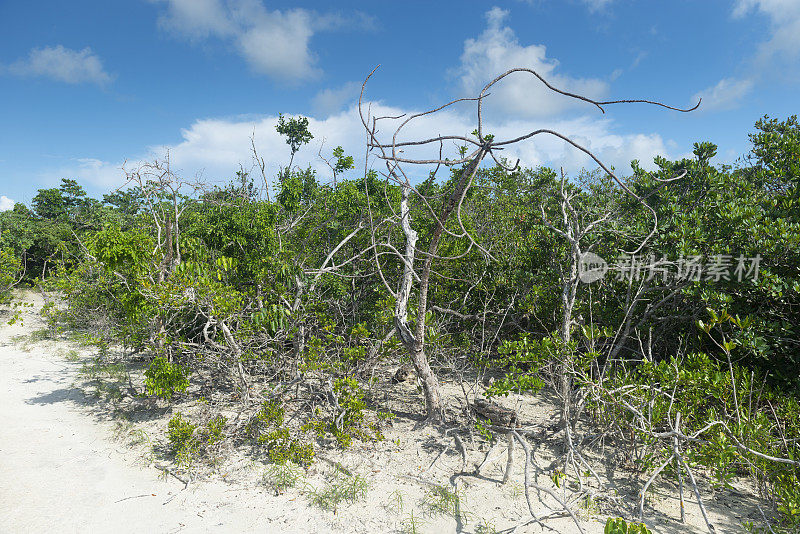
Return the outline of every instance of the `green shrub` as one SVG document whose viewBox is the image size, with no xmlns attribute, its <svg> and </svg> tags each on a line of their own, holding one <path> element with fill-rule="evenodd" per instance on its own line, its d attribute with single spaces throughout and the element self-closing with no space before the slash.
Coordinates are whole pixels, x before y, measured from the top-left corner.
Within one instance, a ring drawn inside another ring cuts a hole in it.
<svg viewBox="0 0 800 534">
<path fill-rule="evenodd" d="M 606 523 L 604 530 L 604 534 L 652 534 L 652 532 L 648 529 L 644 523 L 629 523 L 621 518 L 609 518 Z"/>
<path fill-rule="evenodd" d="M 375 441 L 385 439 L 377 422 L 365 422 L 366 403 L 364 400 L 365 392 L 356 379 L 351 377 L 337 379 L 334 381 L 333 392 L 337 400 L 337 409 L 327 417 L 318 409 L 310 420 L 301 428 L 305 431 L 313 431 L 320 439 L 330 434 L 341 447 L 345 448 L 349 446 L 354 438 L 364 441 Z M 377 417 L 379 422 L 391 419 L 391 413 L 378 412 Z"/>
<path fill-rule="evenodd" d="M 262 405 L 250 425 L 250 429 L 256 436 L 256 440 L 266 448 L 267 454 L 273 463 L 282 465 L 290 462 L 300 465 L 307 466 L 312 463 L 315 455 L 314 446 L 310 443 L 304 443 L 291 435 L 289 429 L 284 426 L 285 410 L 278 401 L 266 400 Z"/>
<path fill-rule="evenodd" d="M 21 264 L 20 260 L 9 250 L 2 249 L 0 251 L 0 305 L 9 303 L 11 300 L 11 290 L 18 280 Z"/>
<path fill-rule="evenodd" d="M 146 389 L 148 394 L 158 396 L 168 400 L 172 398 L 176 392 L 182 392 L 186 390 L 189 384 L 187 376 L 186 370 L 179 365 L 171 362 L 160 355 L 152 361 L 149 367 L 145 372 L 146 381 L 145 382 Z"/>
<path fill-rule="evenodd" d="M 192 464 L 197 456 L 200 452 L 200 441 L 195 434 L 197 426 L 188 420 L 180 413 L 176 413 L 170 420 L 168 424 L 168 437 L 171 450 L 175 454 L 176 460 L 179 466 L 187 466 Z"/>
<path fill-rule="evenodd" d="M 221 415 L 217 415 L 208 422 L 206 428 L 206 441 L 210 447 L 220 442 L 224 439 L 224 429 L 228 419 Z"/>
<path fill-rule="evenodd" d="M 201 456 L 208 453 L 224 439 L 224 430 L 227 420 L 224 416 L 218 415 L 212 418 L 202 427 L 191 422 L 180 413 L 176 413 L 170 420 L 168 424 L 168 437 L 171 451 L 175 454 L 176 461 L 179 466 L 190 466 Z"/>
<path fill-rule="evenodd" d="M 630 424 L 630 428 L 647 452 L 641 460 L 639 467 L 645 470 L 652 469 L 672 453 L 671 444 L 660 442 L 645 433 L 638 433 L 630 411 L 620 405 L 620 399 L 632 406 L 645 407 L 654 428 L 669 428 L 669 421 L 677 411 L 682 414 L 681 429 L 687 435 L 699 434 L 700 442 L 685 442 L 685 457 L 690 463 L 707 467 L 718 485 L 729 485 L 735 476 L 752 474 L 766 490 L 767 496 L 773 497 L 784 524 L 791 529 L 800 525 L 800 494 L 797 468 L 758 457 L 738 450 L 731 436 L 752 449 L 771 456 L 794 458 L 800 457 L 800 403 L 793 397 L 785 395 L 765 384 L 764 378 L 735 364 L 717 361 L 706 353 L 692 353 L 681 359 L 674 358 L 657 362 L 646 361 L 628 369 L 618 368 L 606 384 L 607 391 L 625 391 L 624 400 L 610 395 L 603 398 L 603 406 L 593 405 L 598 411 L 598 423 Z M 674 392 L 674 401 L 659 391 Z M 781 422 L 781 433 L 775 431 L 776 419 Z M 710 421 L 720 421 L 726 424 L 707 426 Z M 664 472 L 673 473 L 671 465 Z"/>
</svg>

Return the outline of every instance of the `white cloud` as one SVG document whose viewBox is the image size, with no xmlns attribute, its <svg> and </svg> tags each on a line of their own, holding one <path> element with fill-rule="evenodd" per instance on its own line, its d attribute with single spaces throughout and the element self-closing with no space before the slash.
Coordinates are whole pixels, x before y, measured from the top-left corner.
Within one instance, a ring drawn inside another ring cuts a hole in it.
<svg viewBox="0 0 800 534">
<path fill-rule="evenodd" d="M 595 13 L 604 9 L 615 0 L 579 0 L 588 7 L 590 12 Z M 538 3 L 543 3 L 543 0 L 524 0 L 528 3 L 532 5 L 536 5 Z"/>
<path fill-rule="evenodd" d="M 233 33 L 235 29 L 226 10 L 219 0 L 168 0 L 167 11 L 159 16 L 158 23 L 166 31 L 175 31 L 193 39 L 207 38 L 212 35 L 223 36 Z M 165 0 L 152 0 L 160 3 Z"/>
<path fill-rule="evenodd" d="M 752 91 L 754 84 L 752 79 L 723 78 L 717 84 L 712 87 L 707 88 L 697 93 L 692 97 L 692 101 L 696 103 L 700 97 L 702 99 L 700 111 L 724 110 L 737 108 L 745 97 Z"/>
<path fill-rule="evenodd" d="M 0 198 L 0 212 L 9 210 L 13 209 L 16 202 L 3 194 Z"/>
<path fill-rule="evenodd" d="M 796 0 L 735 0 L 733 15 L 740 18 L 749 15 L 753 10 L 764 14 L 770 19 L 772 27 L 772 33 L 769 40 L 763 43 L 760 48 L 760 54 L 762 61 L 776 57 L 796 59 L 800 56 L 800 3 Z"/>
<path fill-rule="evenodd" d="M 260 180 L 257 170 L 251 170 L 250 137 L 254 135 L 259 154 L 265 159 L 267 175 L 271 183 L 280 167 L 289 163 L 289 149 L 284 140 L 275 130 L 277 116 L 266 116 L 255 120 L 203 119 L 181 131 L 182 140 L 175 144 L 151 147 L 127 162 L 127 168 L 133 168 L 140 162 L 163 156 L 169 150 L 171 167 L 180 175 L 187 178 L 198 176 L 211 183 L 225 183 L 234 178 L 240 164 L 254 172 L 253 177 Z M 552 121 L 548 128 L 561 132 L 595 153 L 605 163 L 613 166 L 623 175 L 630 172 L 629 162 L 637 158 L 645 169 L 654 170 L 652 159 L 657 155 L 670 156 L 665 143 L 659 135 L 646 133 L 616 133 L 613 119 L 580 117 L 573 119 Z M 303 168 L 309 165 L 316 170 L 321 181 L 330 180 L 330 170 L 317 156 L 323 142 L 322 155 L 329 156 L 333 147 L 340 145 L 356 159 L 356 169 L 363 169 L 364 133 L 355 105 L 325 118 L 309 117 L 309 128 L 314 137 L 310 144 L 301 148 L 293 163 Z M 504 150 L 501 155 L 514 162 L 519 157 L 523 166 L 548 165 L 555 168 L 563 167 L 566 172 L 575 173 L 582 168 L 592 169 L 597 166 L 588 156 L 554 136 L 542 135 Z M 123 186 L 122 163 L 105 162 L 95 159 L 81 159 L 42 175 L 42 181 L 53 181 L 67 175 L 105 191 Z M 472 118 L 453 110 L 445 111 L 413 121 L 402 131 L 398 140 L 420 139 L 440 134 L 467 135 L 475 128 Z M 497 139 L 507 139 L 527 132 L 532 126 L 529 120 L 487 121 L 486 131 L 494 134 Z M 372 116 L 396 116 L 415 112 L 372 102 Z M 406 149 L 405 156 L 434 157 L 438 156 L 438 144 L 422 149 Z M 399 121 L 385 121 L 380 127 L 380 139 L 388 141 Z M 422 177 L 431 169 L 406 165 L 406 169 L 413 176 Z M 444 155 L 455 159 L 458 148 L 453 144 L 446 144 Z M 373 159 L 369 163 L 378 170 L 385 168 L 380 161 Z"/>
<path fill-rule="evenodd" d="M 317 78 L 321 72 L 316 66 L 317 60 L 310 47 L 311 39 L 316 32 L 351 27 L 374 28 L 374 20 L 358 11 L 348 18 L 342 16 L 321 14 L 301 8 L 269 11 L 259 0 L 230 0 L 226 3 L 216 0 L 150 0 L 155 3 L 166 4 L 166 11 L 159 16 L 159 26 L 166 31 L 170 31 L 194 41 L 215 37 L 230 43 L 246 61 L 253 71 L 287 83 Z"/>
<path fill-rule="evenodd" d="M 258 73 L 289 80 L 305 80 L 317 77 L 321 72 L 315 66 L 316 60 L 309 47 L 309 42 L 314 32 L 311 13 L 301 9 L 295 9 L 282 13 L 278 11 L 268 13 L 259 3 L 252 14 L 245 18 L 248 22 L 243 25 L 237 37 L 237 41 L 240 51 L 253 70 Z"/>
<path fill-rule="evenodd" d="M 120 187 L 125 181 L 122 169 L 123 162 L 113 163 L 94 158 L 74 158 L 65 162 L 60 166 L 45 170 L 38 175 L 38 182 L 46 187 L 57 187 L 63 177 L 75 179 L 81 184 L 93 186 L 104 192 Z"/>
<path fill-rule="evenodd" d="M 589 8 L 590 12 L 596 12 L 601 10 L 611 4 L 613 0 L 582 0 Z"/>
<path fill-rule="evenodd" d="M 351 81 L 337 88 L 327 88 L 317 93 L 312 100 L 312 106 L 317 113 L 323 116 L 327 116 L 342 110 L 342 108 L 357 101 L 361 87 L 360 83 Z"/>
<path fill-rule="evenodd" d="M 7 70 L 13 74 L 24 77 L 45 77 L 71 84 L 92 83 L 103 85 L 112 81 L 113 77 L 104 70 L 101 59 L 88 47 L 79 51 L 66 48 L 61 45 L 32 49 L 26 59 L 18 61 L 8 66 Z"/>
<path fill-rule="evenodd" d="M 547 57 L 545 45 L 521 45 L 513 30 L 504 24 L 510 12 L 494 6 L 486 15 L 487 27 L 479 37 L 465 41 L 460 66 L 454 70 L 465 96 L 477 96 L 487 81 L 514 67 L 524 67 L 533 69 L 555 87 L 592 98 L 601 98 L 609 92 L 607 83 L 598 79 L 573 78 L 557 72 L 558 61 Z M 487 100 L 487 110 L 514 116 L 533 117 L 553 116 L 573 107 L 587 104 L 556 93 L 548 89 L 532 75 L 527 73 L 514 73 L 491 89 L 492 96 Z"/>
</svg>

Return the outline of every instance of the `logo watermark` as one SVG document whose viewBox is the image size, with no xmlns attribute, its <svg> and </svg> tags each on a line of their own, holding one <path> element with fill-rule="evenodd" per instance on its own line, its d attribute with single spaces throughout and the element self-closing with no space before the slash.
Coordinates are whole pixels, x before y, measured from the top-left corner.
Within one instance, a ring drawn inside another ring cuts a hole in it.
<svg viewBox="0 0 800 534">
<path fill-rule="evenodd" d="M 657 258 L 653 255 L 642 256 L 631 254 L 621 254 L 610 264 L 596 253 L 587 252 L 582 255 L 578 265 L 578 273 L 580 281 L 588 284 L 601 279 L 610 271 L 614 273 L 616 280 L 621 281 L 655 280 L 664 282 L 675 281 L 699 281 L 742 280 L 750 277 L 754 282 L 758 279 L 761 257 L 758 253 L 755 257 L 737 256 L 720 254 L 704 257 L 699 255 L 683 256 L 671 261 L 665 257 Z"/>
</svg>

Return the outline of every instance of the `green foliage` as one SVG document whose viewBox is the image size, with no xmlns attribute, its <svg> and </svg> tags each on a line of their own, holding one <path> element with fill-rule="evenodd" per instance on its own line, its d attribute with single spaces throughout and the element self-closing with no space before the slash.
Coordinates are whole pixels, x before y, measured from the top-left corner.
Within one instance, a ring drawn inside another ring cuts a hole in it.
<svg viewBox="0 0 800 534">
<path fill-rule="evenodd" d="M 704 466 L 712 473 L 717 484 L 728 485 L 734 477 L 751 472 L 764 484 L 769 486 L 788 524 L 796 525 L 799 518 L 797 512 L 800 495 L 796 467 L 772 462 L 740 450 L 734 440 L 764 454 L 792 458 L 800 457 L 800 405 L 796 398 L 785 396 L 765 385 L 763 379 L 736 365 L 730 366 L 703 353 L 693 353 L 680 360 L 675 358 L 658 362 L 644 362 L 628 370 L 616 370 L 608 391 L 627 389 L 623 398 L 607 397 L 599 421 L 602 425 L 613 419 L 617 425 L 632 421 L 631 411 L 620 406 L 621 401 L 646 409 L 654 428 L 667 428 L 677 412 L 681 413 L 681 428 L 686 435 L 698 435 L 702 441 L 687 443 L 686 459 L 696 465 Z M 654 469 L 672 451 L 669 445 L 661 445 L 648 434 L 641 434 L 637 438 L 652 447 L 638 466 L 644 470 Z M 775 421 L 781 421 L 782 435 L 775 435 Z M 666 391 L 675 396 L 673 400 L 659 391 Z"/>
<path fill-rule="evenodd" d="M 196 463 L 202 455 L 207 455 L 216 449 L 225 438 L 224 430 L 228 420 L 223 415 L 217 415 L 212 418 L 203 426 L 198 425 L 193 423 L 178 411 L 169 421 L 167 434 L 171 452 L 175 455 L 176 463 L 182 467 L 190 467 Z"/>
<path fill-rule="evenodd" d="M 345 155 L 342 146 L 337 146 L 333 151 L 333 155 L 336 161 L 333 167 L 334 176 L 337 176 L 343 172 L 354 168 L 354 160 L 352 156 Z"/>
<path fill-rule="evenodd" d="M 330 434 L 342 448 L 349 447 L 354 438 L 364 441 L 372 441 L 385 439 L 377 422 L 365 422 L 365 411 L 367 406 L 364 400 L 365 392 L 356 379 L 351 377 L 336 379 L 333 384 L 333 394 L 337 401 L 336 409 L 327 417 L 319 417 L 319 412 L 302 426 L 304 431 L 313 431 L 319 439 Z M 390 419 L 392 414 L 378 412 L 378 421 Z"/>
<path fill-rule="evenodd" d="M 783 121 L 765 116 L 756 122 L 755 127 L 757 132 L 749 135 L 753 148 L 752 154 L 756 160 L 758 168 L 764 173 L 767 183 L 772 187 L 782 191 L 792 191 L 796 199 L 800 179 L 800 124 L 795 114 Z"/>
<path fill-rule="evenodd" d="M 299 439 L 292 436 L 289 429 L 284 426 L 285 411 L 279 402 L 266 400 L 261 407 L 250 424 L 250 430 L 255 434 L 257 441 L 265 447 L 268 456 L 273 463 L 281 465 L 291 462 L 298 465 L 307 466 L 312 463 L 315 455 L 314 446 L 309 443 L 304 443 Z"/>
<path fill-rule="evenodd" d="M 209 446 L 212 446 L 220 442 L 225 439 L 224 430 L 228 420 L 223 415 L 217 415 L 208 421 L 207 426 L 207 436 L 206 440 Z"/>
<path fill-rule="evenodd" d="M 561 341 L 563 279 L 572 256 L 569 244 L 551 228 L 562 220 L 561 191 L 570 195 L 577 220 L 590 221 L 611 214 L 582 237 L 581 247 L 611 261 L 623 250 L 633 250 L 652 229 L 653 214 L 606 176 L 590 171 L 563 181 L 551 168 L 506 170 L 498 166 L 479 169 L 455 219 L 449 220 L 436 257 L 458 257 L 458 261 L 437 261 L 427 300 L 438 305 L 425 315 L 425 350 L 437 371 L 500 377 L 488 386 L 487 397 L 536 392 L 569 367 L 573 386 L 587 393 L 596 379 L 634 406 L 645 407 L 657 428 L 666 428 L 680 410 L 685 432 L 698 432 L 712 418 L 728 422 L 704 431 L 703 443 L 687 445 L 686 460 L 707 467 L 721 485 L 747 472 L 757 478 L 791 526 L 798 513 L 797 470 L 742 455 L 732 437 L 766 454 L 798 456 L 800 377 L 800 190 L 800 129 L 796 116 L 783 120 L 763 117 L 750 135 L 753 151 L 734 167 L 711 164 L 719 148 L 708 140 L 695 143 L 692 156 L 673 161 L 656 157 L 654 173 L 633 162 L 634 175 L 622 179 L 658 214 L 659 227 L 640 258 L 761 257 L 759 276 L 689 280 L 640 279 L 631 284 L 613 271 L 591 285 L 578 285 L 568 345 Z M 294 155 L 312 139 L 307 118 L 279 116 L 276 131 L 285 138 L 292 158 L 276 177 L 276 196 L 264 200 L 250 175 L 239 169 L 228 185 L 191 194 L 171 193 L 155 180 L 93 200 L 73 179 L 37 193 L 30 210 L 21 204 L 0 215 L 0 296 L 23 271 L 23 281 L 57 293 L 63 305 L 47 307 L 52 335 L 68 327 L 92 335 L 101 350 L 117 343 L 140 353 L 172 354 L 177 359 L 155 358 L 146 374 L 147 393 L 167 398 L 187 389 L 189 373 L 200 371 L 214 389 L 246 396 L 245 384 L 299 380 L 298 389 L 281 391 L 281 400 L 261 406 L 252 423 L 253 434 L 277 465 L 311 463 L 314 448 L 303 441 L 310 435 L 343 447 L 357 440 L 381 439 L 381 412 L 369 410 L 362 380 L 378 362 L 395 361 L 403 348 L 397 338 L 384 338 L 393 327 L 394 298 L 384 284 L 394 288 L 404 264 L 383 249 L 374 257 L 376 242 L 397 246 L 396 218 L 401 192 L 370 169 L 362 178 L 342 179 L 355 161 L 337 146 L 330 161 L 335 186 L 312 169 L 292 167 Z M 420 182 L 411 207 L 412 226 L 424 251 L 434 226 L 429 213 L 454 187 L 464 166 L 452 165 Z M 630 412 L 619 407 L 620 398 L 604 398 L 593 404 L 589 405 L 600 425 L 631 423 Z M 633 433 L 643 452 L 634 465 L 644 471 L 670 454 L 653 439 Z M 223 442 L 225 423 L 217 419 L 193 431 L 202 448 Z M 282 402 L 311 388 L 317 393 L 310 410 L 286 418 Z M 377 235 L 358 228 L 367 213 L 376 224 Z M 662 393 L 676 391 L 672 408 Z M 632 287 L 642 285 L 642 294 L 632 299 Z M 411 299 L 411 328 L 418 303 Z"/>
<path fill-rule="evenodd" d="M 463 522 L 465 518 L 463 507 L 463 495 L 459 492 L 442 485 L 435 485 L 430 488 L 424 497 L 423 504 L 426 511 L 429 515 L 440 516 L 460 517 Z"/>
<path fill-rule="evenodd" d="M 278 123 L 275 130 L 281 135 L 286 137 L 286 142 L 290 147 L 292 157 L 299 150 L 300 146 L 308 143 L 313 139 L 313 135 L 309 132 L 308 127 L 309 122 L 307 118 L 302 116 L 298 118 L 291 117 L 287 119 L 280 113 Z"/>
<path fill-rule="evenodd" d="M 189 382 L 186 370 L 178 364 L 171 362 L 166 358 L 162 356 L 157 356 L 150 364 L 148 368 L 145 372 L 145 384 L 148 395 L 154 395 L 168 400 L 172 398 L 176 392 L 182 392 L 187 389 Z"/>
<path fill-rule="evenodd" d="M 11 301 L 11 289 L 15 286 L 19 279 L 19 274 L 21 267 L 20 260 L 15 256 L 11 250 L 5 249 L 0 249 L 0 305 L 7 304 Z"/>
<path fill-rule="evenodd" d="M 648 529 L 644 523 L 630 523 L 621 518 L 609 518 L 606 523 L 604 530 L 604 534 L 652 534 L 652 531 Z"/>
<path fill-rule="evenodd" d="M 168 424 L 168 438 L 172 452 L 175 454 L 176 461 L 180 467 L 187 467 L 193 464 L 197 455 L 200 453 L 201 442 L 195 434 L 197 426 L 189 421 L 180 413 L 176 413 L 170 420 Z"/>
<path fill-rule="evenodd" d="M 497 357 L 490 363 L 506 370 L 505 376 L 493 382 L 487 389 L 485 393 L 488 398 L 495 396 L 503 396 L 513 392 L 522 392 L 535 393 L 545 385 L 539 374 L 542 368 L 557 357 L 562 349 L 561 344 L 557 336 L 550 336 L 538 340 L 524 334 L 518 341 L 503 340 L 497 351 Z"/>
<path fill-rule="evenodd" d="M 119 227 L 110 225 L 95 233 L 85 243 L 87 247 L 99 261 L 112 271 L 117 271 L 133 277 L 145 273 L 152 257 L 153 241 L 144 233 L 138 230 L 130 230 L 124 231 Z"/>
</svg>

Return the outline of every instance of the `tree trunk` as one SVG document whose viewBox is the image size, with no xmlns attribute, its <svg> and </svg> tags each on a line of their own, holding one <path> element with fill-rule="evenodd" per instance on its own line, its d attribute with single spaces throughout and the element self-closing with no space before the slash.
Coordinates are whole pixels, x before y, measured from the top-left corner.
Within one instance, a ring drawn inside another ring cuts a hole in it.
<svg viewBox="0 0 800 534">
<path fill-rule="evenodd" d="M 411 331 L 407 321 L 407 310 L 414 277 L 414 263 L 418 233 L 411 227 L 410 210 L 408 201 L 411 189 L 409 184 L 403 185 L 401 200 L 401 227 L 405 236 L 404 269 L 397 296 L 394 322 L 399 339 L 404 343 L 422 384 L 425 397 L 427 420 L 432 421 L 441 421 L 443 414 L 439 381 L 431 369 L 424 350 L 426 317 L 428 306 L 428 294 L 432 262 L 437 253 L 444 226 L 451 214 L 463 200 L 479 165 L 486 153 L 486 149 L 481 149 L 465 168 L 449 197 L 443 205 L 430 241 L 419 279 L 419 295 L 415 330 Z"/>
</svg>

